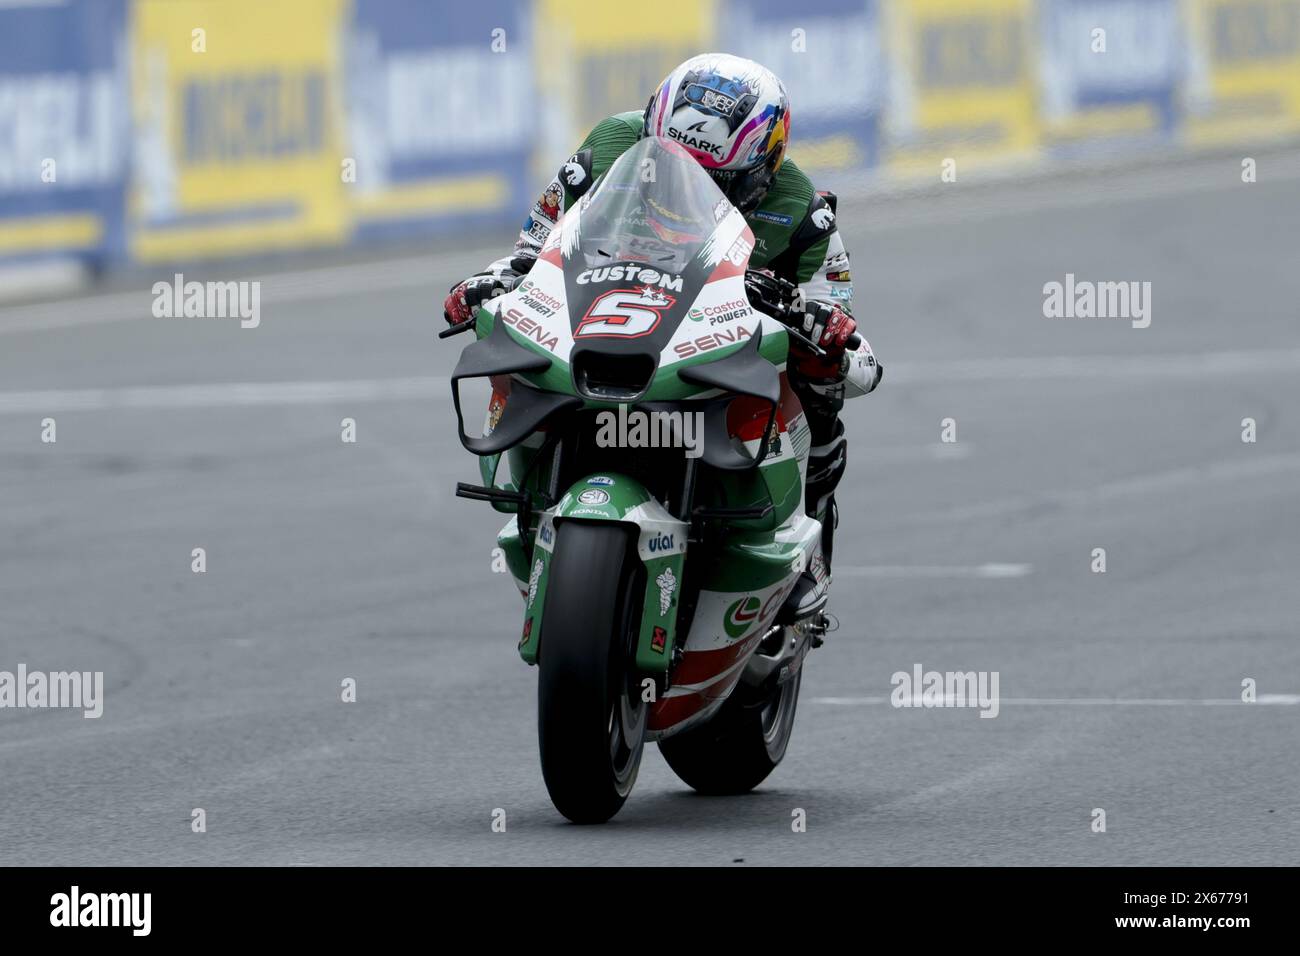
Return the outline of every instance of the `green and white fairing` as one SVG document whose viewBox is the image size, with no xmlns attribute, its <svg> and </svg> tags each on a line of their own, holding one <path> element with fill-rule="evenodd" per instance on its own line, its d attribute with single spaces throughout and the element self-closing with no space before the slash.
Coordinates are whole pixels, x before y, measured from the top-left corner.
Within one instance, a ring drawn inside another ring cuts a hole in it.
<svg viewBox="0 0 1300 956">
<path fill-rule="evenodd" d="M 636 668 L 660 688 L 649 717 L 648 737 L 666 737 L 708 718 L 733 690 L 805 568 L 812 570 L 822 592 L 830 585 L 821 554 L 821 522 L 805 514 L 803 488 L 810 437 L 805 417 L 783 374 L 789 339 L 781 323 L 750 308 L 743 279 L 755 238 L 743 219 L 689 154 L 669 141 L 648 137 L 624 153 L 551 233 L 527 279 L 516 290 L 484 305 L 476 321 L 477 342 L 466 349 L 452 383 L 489 377 L 493 391 L 481 431 L 467 435 L 458 391 L 462 441 L 481 457 L 482 495 L 513 516 L 497 538 L 525 604 L 519 652 L 531 664 L 545 645 L 545 598 L 558 523 L 607 522 L 629 527 L 643 568 Z M 601 429 L 638 412 L 659 414 L 658 428 L 619 431 L 613 442 L 595 440 Z M 683 447 L 689 437 L 686 415 L 697 427 L 698 450 Z"/>
</svg>

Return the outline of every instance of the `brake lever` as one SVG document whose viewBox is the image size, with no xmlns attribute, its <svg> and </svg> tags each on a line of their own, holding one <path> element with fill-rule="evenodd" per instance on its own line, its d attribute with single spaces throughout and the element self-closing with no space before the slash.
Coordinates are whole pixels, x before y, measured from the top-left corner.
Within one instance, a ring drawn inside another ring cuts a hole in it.
<svg viewBox="0 0 1300 956">
<path fill-rule="evenodd" d="M 478 318 L 475 316 L 467 321 L 450 327 L 438 333 L 439 339 L 444 339 L 474 329 Z"/>
</svg>

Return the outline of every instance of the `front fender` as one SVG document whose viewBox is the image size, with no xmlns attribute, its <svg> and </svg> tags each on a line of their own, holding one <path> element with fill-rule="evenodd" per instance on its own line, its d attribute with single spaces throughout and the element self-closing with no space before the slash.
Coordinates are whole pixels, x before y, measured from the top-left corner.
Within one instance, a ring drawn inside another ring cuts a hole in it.
<svg viewBox="0 0 1300 956">
<path fill-rule="evenodd" d="M 533 560 L 529 573 L 523 633 L 519 647 L 520 656 L 529 664 L 536 663 L 543 627 L 546 583 L 556 538 L 555 525 L 566 521 L 614 522 L 637 528 L 637 554 L 645 569 L 645 585 L 635 658 L 638 671 L 659 678 L 665 676 L 672 658 L 676 626 L 676 618 L 688 533 L 688 524 L 672 515 L 637 480 L 615 473 L 591 474 L 571 485 L 554 507 L 541 514 L 534 545 Z"/>
</svg>

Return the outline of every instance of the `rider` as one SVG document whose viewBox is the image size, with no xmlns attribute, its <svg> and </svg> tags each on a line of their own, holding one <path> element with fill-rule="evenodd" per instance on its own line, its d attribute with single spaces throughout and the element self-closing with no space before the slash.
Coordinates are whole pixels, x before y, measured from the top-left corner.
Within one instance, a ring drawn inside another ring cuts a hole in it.
<svg viewBox="0 0 1300 956">
<path fill-rule="evenodd" d="M 847 253 L 836 227 L 835 194 L 816 191 L 807 176 L 785 155 L 790 121 L 788 97 L 780 79 L 758 63 L 727 54 L 703 54 L 685 61 L 668 76 L 651 97 L 645 110 L 615 114 L 599 122 L 546 188 L 524 224 L 513 253 L 453 287 L 444 303 L 444 317 L 453 325 L 469 320 L 480 303 L 512 289 L 526 275 L 557 219 L 626 150 L 644 135 L 663 136 L 683 146 L 697 159 L 746 219 L 757 241 L 749 265 L 798 285 L 802 295 L 796 306 L 803 331 L 824 353 L 817 356 L 793 339 L 787 368 L 789 382 L 803 405 L 813 435 L 807 470 L 807 512 L 825 517 L 824 556 L 829 569 L 832 530 L 836 522 L 833 493 L 846 467 L 845 428 L 837 416 L 845 398 L 873 391 L 883 373 L 864 338 L 854 351 L 845 348 L 857 326 L 850 314 L 853 293 Z"/>
</svg>

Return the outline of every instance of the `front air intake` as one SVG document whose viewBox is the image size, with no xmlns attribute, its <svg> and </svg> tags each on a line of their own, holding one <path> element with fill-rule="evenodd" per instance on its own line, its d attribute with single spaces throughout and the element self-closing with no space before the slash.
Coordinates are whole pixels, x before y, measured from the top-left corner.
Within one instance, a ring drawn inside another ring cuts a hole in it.
<svg viewBox="0 0 1300 956">
<path fill-rule="evenodd" d="M 583 397 L 598 401 L 632 402 L 638 399 L 648 390 L 657 367 L 656 359 L 648 354 L 612 354 L 595 350 L 586 350 L 572 355 L 572 375 L 575 388 Z"/>
</svg>

